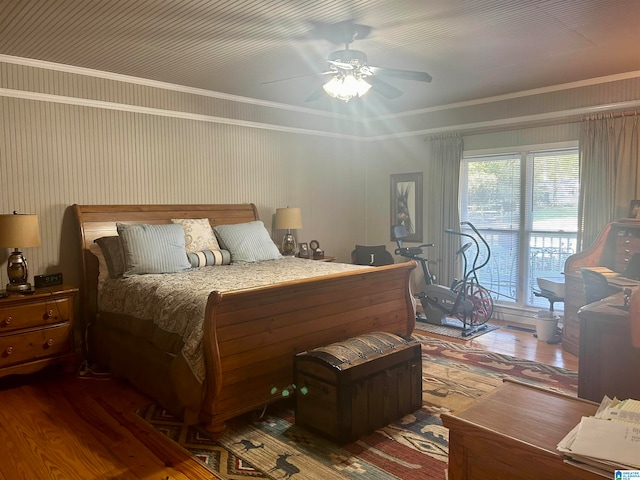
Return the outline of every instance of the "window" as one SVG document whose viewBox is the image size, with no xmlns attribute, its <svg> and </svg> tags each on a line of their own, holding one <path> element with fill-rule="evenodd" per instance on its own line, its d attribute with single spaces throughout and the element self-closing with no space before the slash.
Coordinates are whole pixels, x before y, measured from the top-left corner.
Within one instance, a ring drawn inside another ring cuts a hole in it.
<svg viewBox="0 0 640 480">
<path fill-rule="evenodd" d="M 536 277 L 553 277 L 561 279 L 566 258 L 576 252 L 577 219 L 579 184 L 578 148 L 551 149 L 532 150 L 513 153 L 469 156 L 464 158 L 461 166 L 460 191 L 461 220 L 472 222 L 489 243 L 491 250 L 490 262 L 478 274 L 480 283 L 491 292 L 496 301 L 543 308 L 549 308 L 549 300 L 535 296 L 533 292 L 537 287 Z"/>
</svg>

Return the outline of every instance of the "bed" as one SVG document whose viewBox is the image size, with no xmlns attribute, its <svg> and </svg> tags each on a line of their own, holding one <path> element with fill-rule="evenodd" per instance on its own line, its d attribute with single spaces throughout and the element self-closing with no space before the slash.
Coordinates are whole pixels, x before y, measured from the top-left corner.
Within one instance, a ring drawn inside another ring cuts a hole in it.
<svg viewBox="0 0 640 480">
<path fill-rule="evenodd" d="M 172 413 L 181 416 L 189 423 L 202 422 L 213 435 L 221 435 L 228 420 L 241 414 L 258 409 L 281 398 L 281 391 L 293 382 L 293 357 L 297 353 L 368 332 L 379 331 L 409 335 L 415 327 L 415 305 L 409 291 L 409 277 L 415 264 L 411 262 L 379 267 L 336 265 L 337 273 L 326 262 L 298 259 L 282 260 L 293 263 L 306 262 L 309 270 L 318 270 L 316 276 L 234 288 L 213 289 L 204 295 L 201 320 L 203 374 L 198 376 L 181 353 L 185 347 L 184 337 L 173 331 L 160 328 L 152 320 L 139 318 L 118 307 L 99 310 L 99 261 L 93 240 L 118 234 L 116 224 L 168 224 L 174 218 L 193 219 L 207 218 L 212 227 L 257 222 L 259 218 L 255 204 L 183 205 L 76 205 L 72 206 L 75 216 L 80 243 L 81 287 L 81 311 L 85 332 L 85 354 L 90 362 L 107 367 L 112 375 L 124 378 Z M 210 268 L 217 274 L 233 272 L 229 265 Z M 201 271 L 184 275 L 204 275 Z"/>
</svg>

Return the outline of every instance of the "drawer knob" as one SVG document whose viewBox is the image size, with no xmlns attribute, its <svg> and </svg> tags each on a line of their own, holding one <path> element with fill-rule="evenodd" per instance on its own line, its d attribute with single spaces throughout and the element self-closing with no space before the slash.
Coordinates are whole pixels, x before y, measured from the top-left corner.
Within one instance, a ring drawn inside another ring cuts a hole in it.
<svg viewBox="0 0 640 480">
<path fill-rule="evenodd" d="M 12 322 L 12 318 L 13 317 L 9 316 L 5 318 L 4 322 L 3 322 L 5 326 L 7 326 Z"/>
<path fill-rule="evenodd" d="M 7 356 L 11 354 L 12 354 L 13 350 L 13 347 L 12 346 L 8 346 L 5 350 L 5 355 L 7 355 Z"/>
<path fill-rule="evenodd" d="M 49 338 L 46 342 L 45 346 L 48 347 L 52 346 L 54 342 L 55 341 L 51 338 Z"/>
<path fill-rule="evenodd" d="M 45 314 L 45 318 L 49 319 L 50 318 L 53 316 L 53 310 L 49 309 L 51 310 L 48 310 Z"/>
</svg>

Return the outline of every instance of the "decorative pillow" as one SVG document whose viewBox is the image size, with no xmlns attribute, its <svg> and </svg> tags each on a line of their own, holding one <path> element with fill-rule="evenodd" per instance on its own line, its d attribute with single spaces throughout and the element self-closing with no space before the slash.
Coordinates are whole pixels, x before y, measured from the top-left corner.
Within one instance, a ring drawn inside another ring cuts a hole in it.
<svg viewBox="0 0 640 480">
<path fill-rule="evenodd" d="M 394 260 L 390 252 L 386 250 L 386 246 L 382 245 L 372 246 L 356 245 L 352 257 L 353 263 L 359 265 L 364 265 L 379 266 L 393 264 Z"/>
<path fill-rule="evenodd" d="M 163 224 L 159 225 L 139 224 L 126 224 L 116 223 L 117 230 L 121 240 L 125 265 L 124 277 L 140 274 L 163 273 L 173 273 L 183 271 L 192 267 L 191 266 L 186 255 L 184 231 L 182 226 L 177 224 Z"/>
<path fill-rule="evenodd" d="M 248 263 L 281 258 L 282 256 L 264 226 L 263 221 L 253 221 L 251 222 L 237 224 L 219 225 L 214 228 L 222 247 L 230 250 L 232 262 L 237 263 Z"/>
<path fill-rule="evenodd" d="M 211 250 L 219 250 L 220 248 L 212 228 L 207 217 L 200 219 L 171 219 L 171 223 L 183 225 L 185 239 L 185 244 L 187 253 Z"/>
<path fill-rule="evenodd" d="M 88 246 L 88 250 L 97 257 L 99 266 L 98 267 L 98 288 L 101 288 L 105 280 L 109 277 L 107 264 L 104 256 L 100 247 L 95 243 L 93 243 Z"/>
<path fill-rule="evenodd" d="M 192 268 L 208 266 L 227 265 L 231 264 L 231 253 L 227 250 L 207 250 L 203 251 L 186 253 Z"/>
<path fill-rule="evenodd" d="M 122 244 L 119 236 L 100 237 L 94 241 L 100 248 L 104 257 L 109 277 L 114 279 L 123 276 L 125 269 L 125 265 L 122 248 Z"/>
</svg>

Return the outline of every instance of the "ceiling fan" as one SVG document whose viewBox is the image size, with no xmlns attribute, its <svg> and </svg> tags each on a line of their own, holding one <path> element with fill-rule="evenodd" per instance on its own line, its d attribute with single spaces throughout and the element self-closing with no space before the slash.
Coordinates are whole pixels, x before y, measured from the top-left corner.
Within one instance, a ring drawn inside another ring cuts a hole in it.
<svg viewBox="0 0 640 480">
<path fill-rule="evenodd" d="M 320 99 L 325 93 L 346 102 L 355 97 L 361 97 L 370 89 L 389 99 L 396 98 L 403 94 L 401 90 L 384 81 L 381 77 L 390 77 L 423 82 L 431 82 L 432 78 L 427 72 L 397 69 L 369 65 L 366 54 L 359 50 L 350 49 L 350 44 L 356 40 L 366 38 L 373 29 L 368 26 L 354 23 L 350 21 L 345 21 L 334 24 L 319 24 L 311 31 L 309 36 L 313 38 L 322 38 L 337 44 L 344 44 L 344 49 L 330 53 L 327 58 L 329 70 L 314 74 L 331 77 L 328 81 L 308 97 L 305 101 L 310 102 Z"/>
</svg>

